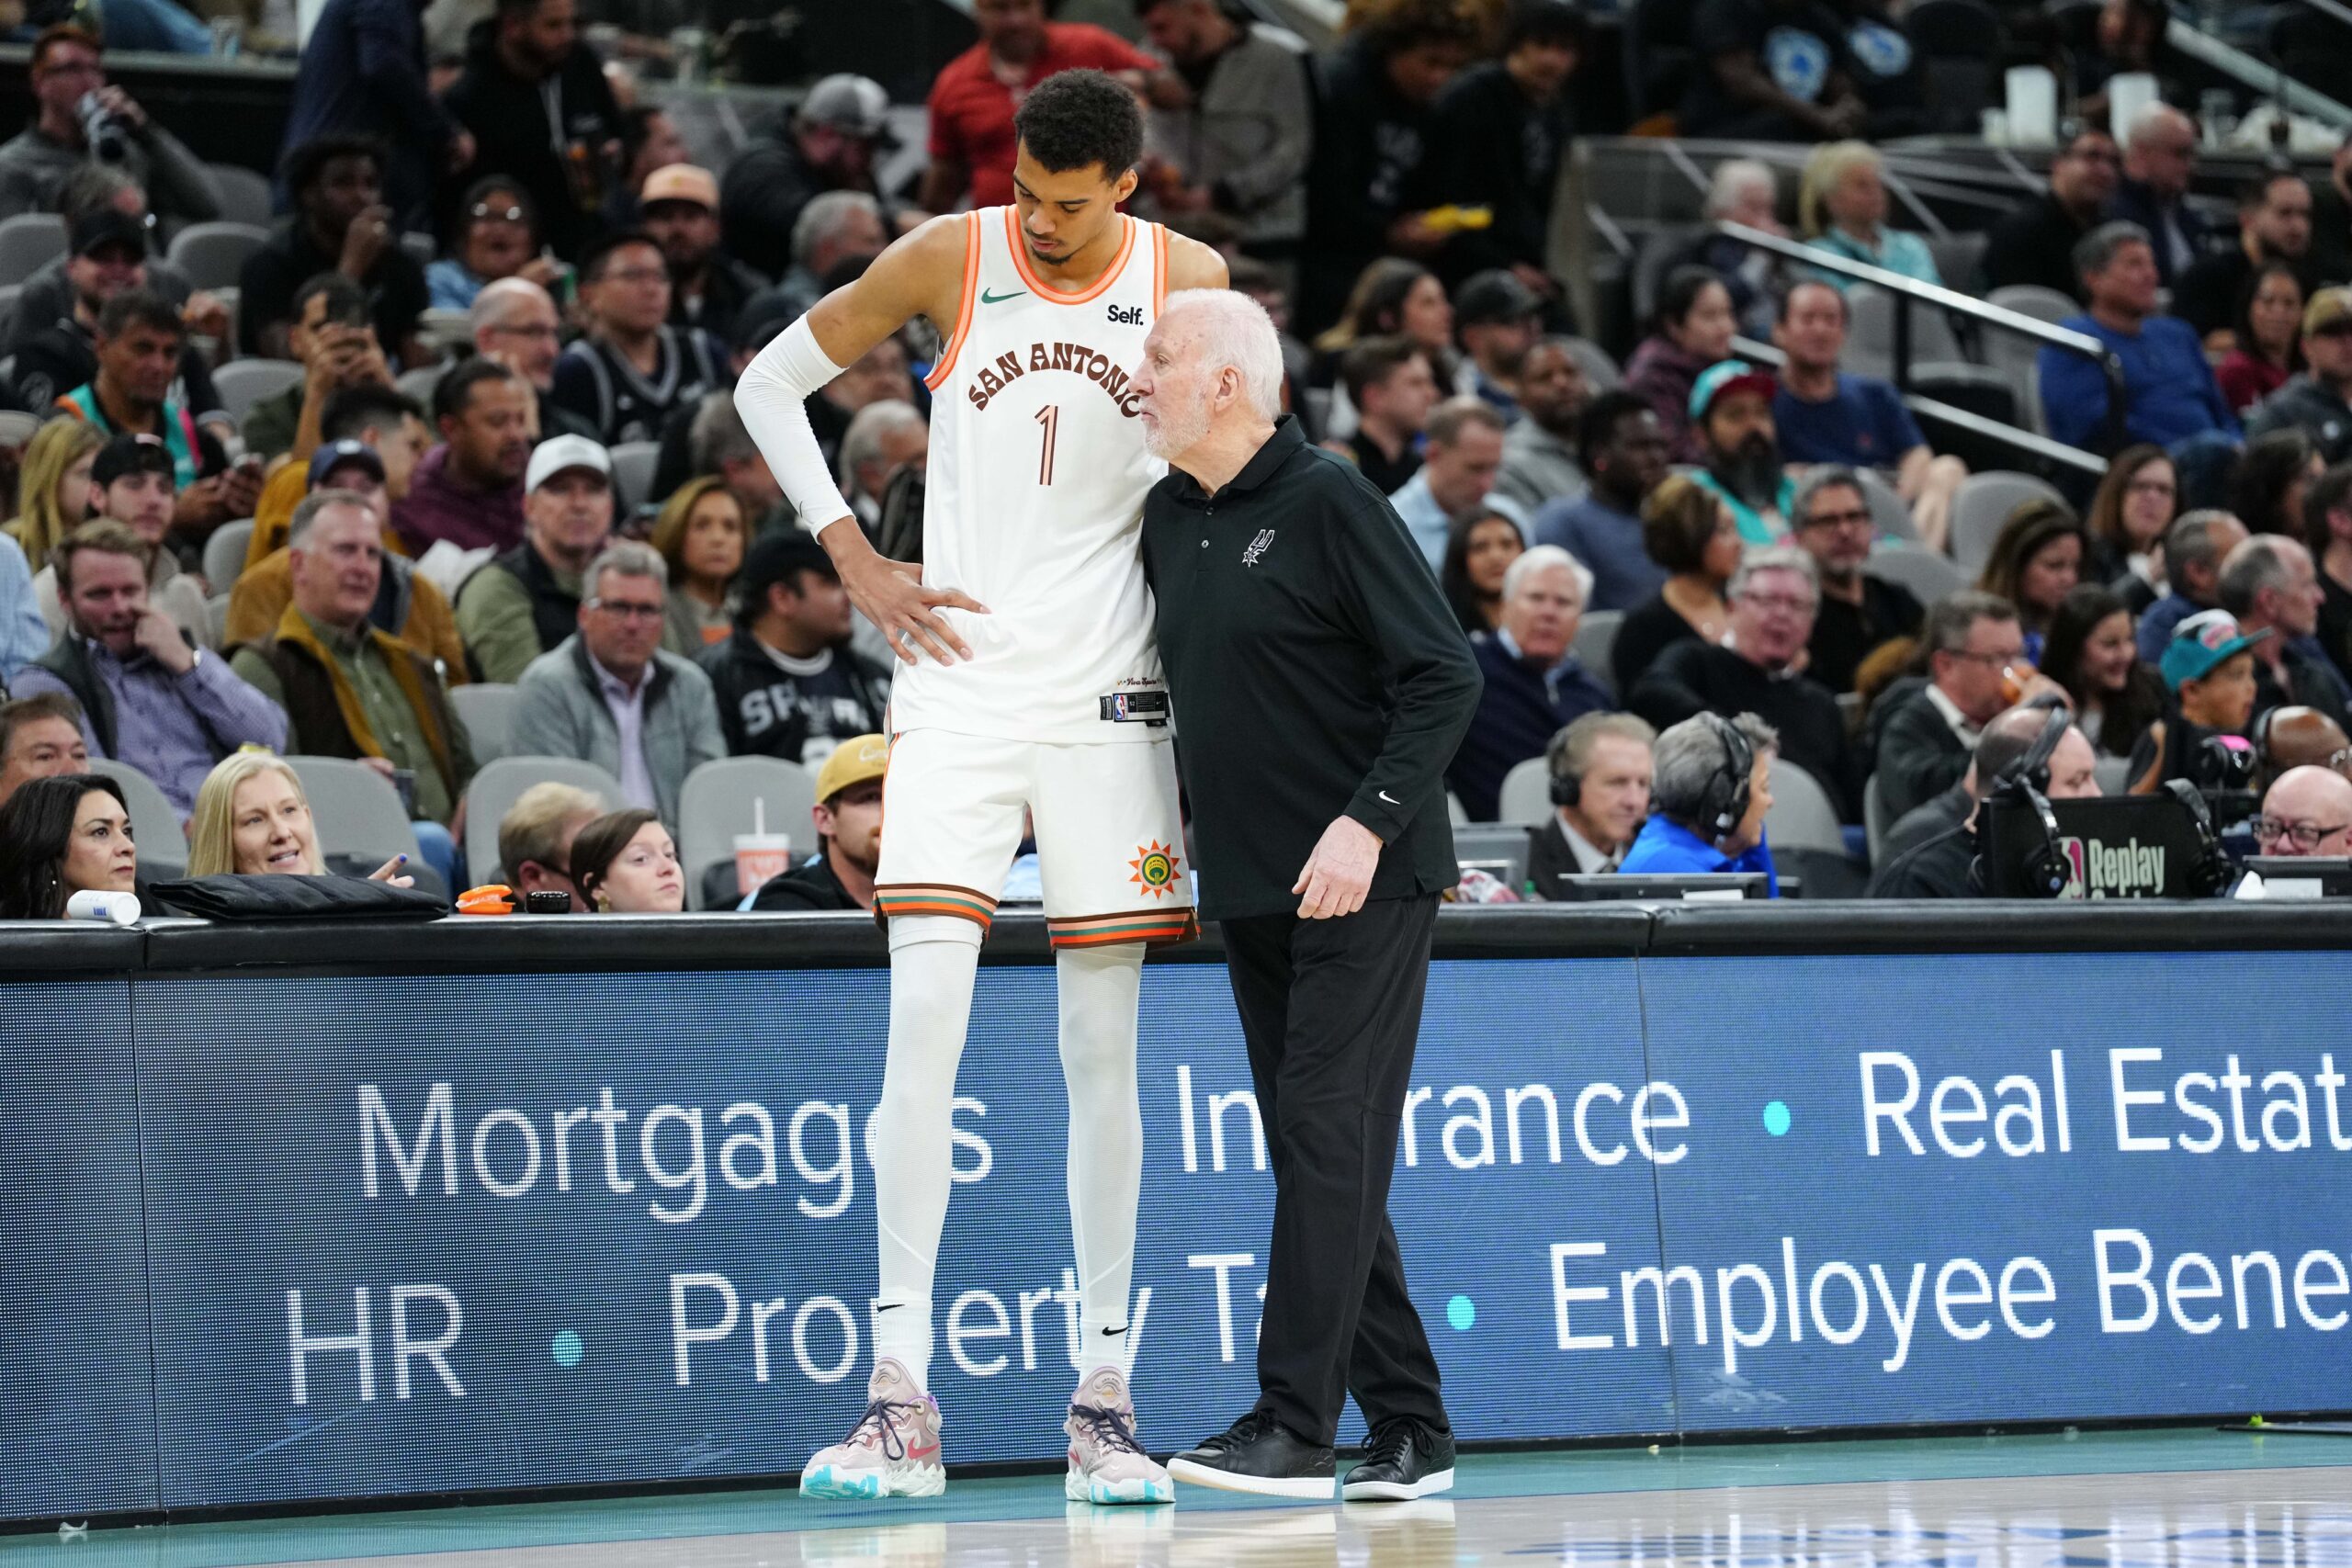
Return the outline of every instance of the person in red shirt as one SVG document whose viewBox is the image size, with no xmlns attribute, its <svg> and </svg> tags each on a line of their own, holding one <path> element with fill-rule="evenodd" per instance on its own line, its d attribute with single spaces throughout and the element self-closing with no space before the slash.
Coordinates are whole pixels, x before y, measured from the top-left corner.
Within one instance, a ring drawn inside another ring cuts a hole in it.
<svg viewBox="0 0 2352 1568">
<path fill-rule="evenodd" d="M 1084 68 L 1102 69 L 1159 100 L 1188 96 L 1181 79 L 1116 35 L 1091 25 L 1047 22 L 1043 0 L 977 0 L 972 9 L 980 40 L 941 70 L 928 98 L 930 163 L 921 185 L 919 203 L 931 213 L 954 211 L 967 197 L 975 208 L 1012 204 L 1013 198 L 1014 112 L 1032 87 L 1059 71 Z"/>
</svg>

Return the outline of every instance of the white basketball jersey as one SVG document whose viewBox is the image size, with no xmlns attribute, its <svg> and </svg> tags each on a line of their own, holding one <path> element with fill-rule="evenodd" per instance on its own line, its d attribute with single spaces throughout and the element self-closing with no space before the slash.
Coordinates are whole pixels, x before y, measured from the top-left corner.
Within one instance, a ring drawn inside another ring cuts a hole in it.
<svg viewBox="0 0 2352 1568">
<path fill-rule="evenodd" d="M 924 584 L 964 591 L 991 613 L 942 612 L 972 649 L 971 660 L 898 666 L 891 699 L 892 729 L 939 729 L 1050 744 L 1164 739 L 1166 728 L 1105 717 L 1129 705 L 1104 701 L 1165 691 L 1138 544 L 1143 500 L 1167 466 L 1146 454 L 1132 378 L 1166 291 L 1167 238 L 1162 227 L 1120 215 L 1117 254 L 1102 278 L 1081 294 L 1056 294 L 1030 268 L 1015 208 L 1001 207 L 968 214 L 965 288 L 957 328 L 927 381 L 933 393 L 923 528 Z"/>
</svg>

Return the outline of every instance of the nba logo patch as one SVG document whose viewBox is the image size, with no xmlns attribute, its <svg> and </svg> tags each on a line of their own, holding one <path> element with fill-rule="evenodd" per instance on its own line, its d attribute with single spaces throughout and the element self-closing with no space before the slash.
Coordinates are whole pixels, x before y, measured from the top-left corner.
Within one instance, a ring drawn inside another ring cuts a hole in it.
<svg viewBox="0 0 2352 1568">
<path fill-rule="evenodd" d="M 1152 841 L 1138 848 L 1137 857 L 1129 863 L 1133 875 L 1129 879 L 1153 899 L 1172 895 L 1180 858 L 1173 853 L 1171 845 Z"/>
</svg>

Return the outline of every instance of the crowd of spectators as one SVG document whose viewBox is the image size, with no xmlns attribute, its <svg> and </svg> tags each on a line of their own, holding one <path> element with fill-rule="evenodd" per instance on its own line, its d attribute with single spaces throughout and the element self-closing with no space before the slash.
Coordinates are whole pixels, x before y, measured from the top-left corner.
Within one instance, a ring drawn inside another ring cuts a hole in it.
<svg viewBox="0 0 2352 1568">
<path fill-rule="evenodd" d="M 2110 128 L 2095 70 L 2043 191 L 1990 227 L 1977 276 L 1948 278 L 1894 197 L 1881 137 L 1924 128 L 1917 62 L 1897 16 L 1862 0 L 1704 0 L 1682 131 L 1811 148 L 1715 165 L 1705 212 L 1927 285 L 2056 289 L 2120 367 L 2120 407 L 2089 360 L 2045 348 L 2036 378 L 2051 435 L 2108 462 L 2097 492 L 2021 503 L 1950 592 L 1915 592 L 1886 551 L 1949 552 L 1969 468 L 1932 442 L 1898 389 L 1849 363 L 1852 279 L 1707 230 L 1679 245 L 1623 369 L 1582 337 L 1552 257 L 1554 187 L 1573 136 L 1591 24 L 1566 0 L 1354 0 L 1337 44 L 1309 56 L 1210 0 L 1135 0 L 1125 35 L 1049 17 L 1045 0 L 975 0 L 978 41 L 935 79 L 920 173 L 886 186 L 894 109 L 877 82 L 827 74 L 726 158 L 706 157 L 587 40 L 572 0 L 497 0 L 437 76 L 415 10 L 386 0 L 328 0 L 311 33 L 274 181 L 282 215 L 224 301 L 161 255 L 155 227 L 220 217 L 220 191 L 189 150 L 106 79 L 104 45 L 74 23 L 46 29 L 31 48 L 32 124 L 0 149 L 0 212 L 58 212 L 65 254 L 26 279 L 6 334 L 11 400 L 43 422 L 23 450 L 0 569 L 0 801 L 23 795 L 24 847 L 0 842 L 5 896 L 27 910 L 118 878 L 120 790 L 83 772 L 100 763 L 144 773 L 187 829 L 191 874 L 417 870 L 331 864 L 286 753 L 356 760 L 399 792 L 429 871 L 622 913 L 741 900 L 755 908 L 870 908 L 889 668 L 733 410 L 730 385 L 775 333 L 932 214 L 1012 199 L 1013 111 L 1031 86 L 1065 68 L 1111 72 L 1144 101 L 1150 132 L 1133 211 L 1214 243 L 1283 327 L 1288 412 L 1391 499 L 1474 647 L 1486 686 L 1446 783 L 1470 821 L 1496 820 L 1513 769 L 1541 761 L 1551 809 L 1531 829 L 1528 890 L 1600 870 L 1771 869 L 1762 814 L 1801 769 L 1841 821 L 1905 824 L 1880 856 L 1881 888 L 1955 893 L 1950 838 L 2039 732 L 2019 705 L 2067 708 L 2051 794 L 2076 793 L 2093 762 L 2126 762 L 2132 790 L 2195 776 L 2208 737 L 2341 768 L 2352 687 L 2352 142 L 2318 189 L 2283 168 L 2245 182 L 2233 232 L 2211 232 L 2190 195 L 2199 128 L 2167 103 Z M 859 525 L 885 550 L 919 551 L 933 338 L 920 326 L 886 342 L 809 401 L 810 421 Z M 679 863 L 688 776 L 724 756 L 797 762 L 817 778 L 813 853 L 761 890 Z M 498 866 L 465 863 L 466 810 L 481 752 L 451 694 L 475 682 L 514 688 L 504 750 L 594 763 L 617 793 L 541 784 L 496 824 Z M 286 361 L 300 374 L 231 418 L 213 373 L 236 357 Z M 2120 4 L 2104 66 L 2154 50 Z M 251 520 L 243 560 L 218 581 L 217 530 Z M 2305 777 L 2279 808 L 2329 806 Z"/>
</svg>

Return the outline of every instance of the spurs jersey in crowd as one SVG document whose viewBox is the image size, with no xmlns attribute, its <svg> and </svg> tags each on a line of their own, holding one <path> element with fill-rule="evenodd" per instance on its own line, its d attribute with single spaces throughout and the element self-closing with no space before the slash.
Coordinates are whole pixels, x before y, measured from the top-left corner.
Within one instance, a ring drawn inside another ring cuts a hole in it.
<svg viewBox="0 0 2352 1568">
<path fill-rule="evenodd" d="M 899 669 L 892 692 L 890 725 L 1054 744 L 1165 739 L 1165 727 L 1110 719 L 1109 697 L 1124 715 L 1136 694 L 1165 692 L 1138 545 L 1142 500 L 1167 467 L 1146 453 L 1132 378 L 1166 292 L 1167 233 L 1160 226 L 1118 216 L 1114 259 L 1099 281 L 1080 294 L 1056 294 L 1033 271 L 1013 207 L 968 214 L 964 292 L 956 331 L 927 381 L 933 393 L 923 532 L 924 585 L 962 590 L 991 613 L 942 611 L 969 645 L 974 658 L 944 666 L 928 660 Z"/>
</svg>

